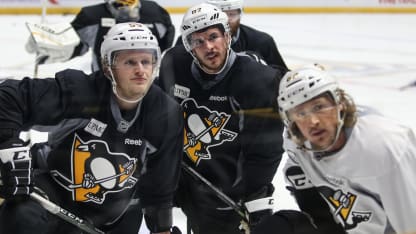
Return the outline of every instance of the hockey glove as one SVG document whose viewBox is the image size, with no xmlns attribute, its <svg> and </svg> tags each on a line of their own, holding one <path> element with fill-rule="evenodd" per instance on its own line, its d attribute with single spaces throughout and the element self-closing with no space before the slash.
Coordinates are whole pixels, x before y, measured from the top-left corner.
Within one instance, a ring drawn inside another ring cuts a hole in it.
<svg viewBox="0 0 416 234">
<path fill-rule="evenodd" d="M 13 139 L 0 144 L 0 197 L 7 198 L 11 198 L 17 195 L 27 195 L 31 193 L 33 189 L 33 175 L 32 160 L 30 154 L 30 148 L 28 143 L 26 143 L 19 139 Z"/>
<path fill-rule="evenodd" d="M 244 203 L 244 207 L 246 215 L 248 222 L 244 220 L 241 221 L 240 229 L 247 233 L 255 226 L 264 218 L 272 215 L 274 206 L 274 198 L 270 196 L 274 193 L 274 188 L 272 184 L 262 187 L 260 190 L 252 194 L 247 198 L 247 202 Z"/>
<path fill-rule="evenodd" d="M 40 23 L 31 23 L 27 22 L 26 24 L 29 31 L 31 35 L 27 42 L 25 46 L 26 51 L 30 53 L 37 52 L 37 64 L 46 64 L 60 62 L 64 62 L 70 59 L 75 49 L 80 43 L 80 39 L 77 33 L 70 23 L 65 22 L 61 23 L 52 24 Z"/>
</svg>

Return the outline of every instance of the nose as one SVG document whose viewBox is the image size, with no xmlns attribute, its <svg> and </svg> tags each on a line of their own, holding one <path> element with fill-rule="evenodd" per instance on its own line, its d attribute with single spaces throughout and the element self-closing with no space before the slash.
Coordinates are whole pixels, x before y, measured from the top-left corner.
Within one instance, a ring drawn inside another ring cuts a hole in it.
<svg viewBox="0 0 416 234">
<path fill-rule="evenodd" d="M 144 72 L 144 65 L 140 63 L 137 63 L 133 68 L 134 73 L 140 73 L 140 74 Z"/>
<path fill-rule="evenodd" d="M 320 122 L 319 116 L 315 113 L 309 113 L 307 117 L 307 119 L 310 124 L 315 126 L 316 125 Z"/>
<path fill-rule="evenodd" d="M 210 49 L 214 47 L 214 45 L 215 41 L 205 40 L 204 41 L 203 46 L 206 48 Z"/>
</svg>

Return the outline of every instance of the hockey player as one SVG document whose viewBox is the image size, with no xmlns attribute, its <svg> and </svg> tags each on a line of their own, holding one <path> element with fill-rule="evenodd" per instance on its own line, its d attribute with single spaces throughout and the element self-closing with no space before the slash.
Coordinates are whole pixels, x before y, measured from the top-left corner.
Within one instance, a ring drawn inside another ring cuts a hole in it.
<svg viewBox="0 0 416 234">
<path fill-rule="evenodd" d="M 93 51 L 92 70 L 96 71 L 101 67 L 100 58 L 100 49 L 103 37 L 114 24 L 124 22 L 139 22 L 147 26 L 157 38 L 162 52 L 166 49 L 172 46 L 175 34 L 175 29 L 168 12 L 154 1 L 142 0 L 105 0 L 104 3 L 83 7 L 71 23 L 71 25 L 78 35 L 80 40 L 79 44 L 67 51 L 70 56 L 68 59 L 85 54 L 91 47 Z M 30 39 L 26 47 L 28 52 L 45 51 L 47 57 L 44 63 L 63 62 L 60 56 L 55 56 L 55 53 L 58 54 L 62 53 L 62 48 L 48 47 L 48 45 L 40 45 L 46 48 L 34 48 L 37 46 Z M 48 32 L 44 32 L 47 36 Z"/>
<path fill-rule="evenodd" d="M 138 203 L 139 198 L 147 226 L 152 233 L 169 233 L 172 225 L 172 199 L 177 186 L 183 143 L 183 118 L 180 106 L 152 83 L 160 62 L 160 51 L 156 39 L 146 27 L 139 23 L 123 23 L 115 25 L 110 29 L 101 46 L 103 57 L 103 70 L 87 75 L 77 70 L 66 70 L 57 73 L 55 79 L 39 79 L 7 80 L 0 84 L 0 169 L 1 175 L 0 196 L 6 199 L 0 212 L 0 233 L 82 233 L 76 227 L 48 213 L 38 203 L 25 196 L 33 191 L 40 194 L 107 233 L 138 233 L 141 218 Z M 41 137 L 31 137 L 27 143 L 19 132 L 28 129 L 40 136 L 47 134 L 45 142 L 40 141 Z M 33 145 L 30 150 L 28 143 Z"/>
<path fill-rule="evenodd" d="M 273 192 L 272 181 L 283 152 L 281 139 L 283 126 L 277 118 L 277 111 L 273 112 L 273 101 L 271 96 L 281 76 L 280 71 L 261 64 L 246 56 L 239 56 L 230 48 L 231 38 L 226 14 L 213 5 L 203 3 L 190 8 L 184 16 L 181 27 L 183 45 L 179 45 L 167 50 L 162 60 L 159 79 L 159 85 L 182 105 L 185 119 L 184 144 L 184 162 L 196 171 L 235 202 L 245 208 L 257 202 L 261 204 L 253 209 L 248 209 L 249 225 L 253 225 L 264 215 L 271 215 L 273 208 L 269 198 Z M 181 178 L 177 199 L 178 204 L 185 213 L 194 233 L 199 234 L 211 233 L 224 234 L 240 233 L 239 224 L 243 218 L 221 199 L 205 184 L 185 173 Z"/>
<path fill-rule="evenodd" d="M 228 17 L 228 21 L 232 37 L 232 41 L 231 46 L 234 51 L 239 52 L 244 52 L 253 53 L 263 59 L 268 65 L 278 67 L 276 68 L 288 70 L 288 69 L 282 57 L 279 52 L 273 37 L 266 33 L 240 23 L 241 17 L 243 13 L 243 0 L 208 0 L 205 2 L 216 6 L 226 13 Z M 182 39 L 179 37 L 175 44 L 182 44 Z"/>
<path fill-rule="evenodd" d="M 318 66 L 300 68 L 288 73 L 281 79 L 278 101 L 281 116 L 287 128 L 284 145 L 289 158 L 284 170 L 288 182 L 301 210 L 309 215 L 313 224 L 308 226 L 308 221 L 303 224 L 293 217 L 303 217 L 287 211 L 278 212 L 257 228 L 253 234 L 268 233 L 371 233 L 387 234 L 394 233 L 414 233 L 416 229 L 416 206 L 413 201 L 416 190 L 414 179 L 416 175 L 416 141 L 414 133 L 411 129 L 377 114 L 356 107 L 351 97 L 341 88 L 333 77 Z M 293 227 L 290 232 L 284 232 L 282 228 Z M 285 220 L 292 220 L 288 224 Z"/>
</svg>

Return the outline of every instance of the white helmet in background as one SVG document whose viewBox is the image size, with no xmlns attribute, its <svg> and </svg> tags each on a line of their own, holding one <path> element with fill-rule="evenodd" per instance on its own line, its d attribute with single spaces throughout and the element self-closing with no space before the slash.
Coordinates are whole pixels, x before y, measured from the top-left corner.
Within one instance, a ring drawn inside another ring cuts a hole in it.
<svg viewBox="0 0 416 234">
<path fill-rule="evenodd" d="M 117 21 L 118 22 L 137 22 L 140 18 L 139 9 L 141 5 L 140 4 L 140 0 L 104 0 L 107 4 L 108 8 L 114 17 Z"/>
<path fill-rule="evenodd" d="M 207 3 L 214 5 L 221 9 L 223 11 L 235 10 L 239 10 L 242 11 L 243 9 L 243 0 L 207 0 Z"/>
<path fill-rule="evenodd" d="M 323 70 L 323 66 L 316 65 L 308 66 L 302 68 L 287 72 L 281 80 L 280 82 L 278 98 L 277 98 L 279 109 L 279 113 L 286 126 L 290 128 L 290 121 L 288 118 L 287 112 L 291 109 L 316 97 L 322 94 L 327 93 L 331 95 L 336 104 L 339 104 L 340 98 L 336 91 L 339 87 L 338 82 L 329 74 Z"/>
<path fill-rule="evenodd" d="M 191 38 L 191 34 L 202 29 L 207 28 L 214 25 L 221 25 L 223 28 L 225 33 L 229 33 L 229 28 L 228 19 L 227 15 L 214 5 L 209 4 L 205 3 L 201 3 L 188 9 L 186 13 L 183 18 L 180 30 L 181 30 L 182 40 L 185 47 L 188 52 L 192 52 L 192 48 L 190 40 Z"/>
<path fill-rule="evenodd" d="M 154 79 L 158 71 L 160 63 L 161 58 L 161 54 L 157 39 L 147 27 L 140 23 L 130 22 L 128 23 L 122 23 L 116 24 L 110 28 L 110 29 L 104 37 L 100 52 L 102 57 L 103 67 L 108 67 L 109 73 L 111 74 L 106 74 L 109 79 L 111 80 L 113 88 L 113 92 L 118 96 L 116 89 L 117 84 L 115 79 L 111 70 L 111 66 L 114 65 L 116 52 L 124 50 L 141 50 L 152 53 L 154 61 L 153 69 L 152 80 Z"/>
</svg>

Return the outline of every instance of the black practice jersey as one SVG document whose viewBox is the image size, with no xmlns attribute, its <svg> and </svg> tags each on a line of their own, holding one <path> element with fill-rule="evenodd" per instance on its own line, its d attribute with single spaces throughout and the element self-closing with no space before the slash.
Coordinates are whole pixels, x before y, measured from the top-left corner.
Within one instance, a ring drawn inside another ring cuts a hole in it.
<svg viewBox="0 0 416 234">
<path fill-rule="evenodd" d="M 273 38 L 268 34 L 245 25 L 241 24 L 238 31 L 238 35 L 232 40 L 232 48 L 236 51 L 252 51 L 257 53 L 263 57 L 267 64 L 273 66 L 277 66 L 278 68 L 287 70 L 288 69 L 282 57 L 279 52 L 275 42 Z"/>
<path fill-rule="evenodd" d="M 246 56 L 240 56 L 231 51 L 229 67 L 217 77 L 211 77 L 207 80 L 206 75 L 197 66 L 193 66 L 193 59 L 181 44 L 172 48 L 167 51 L 161 65 L 159 80 L 159 85 L 182 105 L 185 120 L 184 141 L 184 160 L 191 165 L 207 179 L 230 196 L 237 200 L 256 191 L 271 182 L 281 158 L 282 151 L 282 133 L 283 127 L 272 108 L 274 102 L 273 98 L 277 83 L 281 76 L 277 70 L 259 63 Z M 198 73 L 202 77 L 196 77 L 194 72 Z"/>
<path fill-rule="evenodd" d="M 24 79 L 20 82 L 12 80 L 0 84 L 0 134 L 2 129 L 30 129 L 48 133 L 48 142 L 31 147 L 36 167 L 43 173 L 35 177 L 35 185 L 44 190 L 53 201 L 84 218 L 92 221 L 97 227 L 113 223 L 124 213 L 132 199 L 139 198 L 142 207 L 169 207 L 172 201 L 179 174 L 182 149 L 182 139 L 183 123 L 182 112 L 178 104 L 157 87 L 153 85 L 136 110 L 130 113 L 120 112 L 112 94 L 110 82 L 100 71 L 88 76 L 79 71 L 66 70 L 57 74 L 55 79 Z"/>
<path fill-rule="evenodd" d="M 93 48 L 93 61 L 92 68 L 94 72 L 101 68 L 100 59 L 100 48 L 104 37 L 112 25 L 118 23 L 108 8 L 107 3 L 106 3 L 83 7 L 71 24 L 77 32 L 82 42 L 76 48 L 72 57 L 81 55 L 87 52 L 89 48 Z M 175 29 L 168 12 L 155 2 L 143 0 L 140 2 L 141 6 L 139 9 L 140 19 L 137 21 L 147 26 L 157 38 L 160 48 L 162 52 L 166 49 L 172 46 L 175 33 Z"/>
<path fill-rule="evenodd" d="M 242 24 L 241 23 L 236 36 L 233 36 L 231 48 L 237 52 L 250 52 L 260 56 L 268 65 L 273 66 L 279 69 L 284 70 L 288 70 L 288 69 L 281 55 L 273 38 L 268 34 L 264 32 L 257 30 L 245 25 Z M 176 42 L 176 45 L 180 45 L 183 44 L 181 36 L 179 36 Z"/>
</svg>

